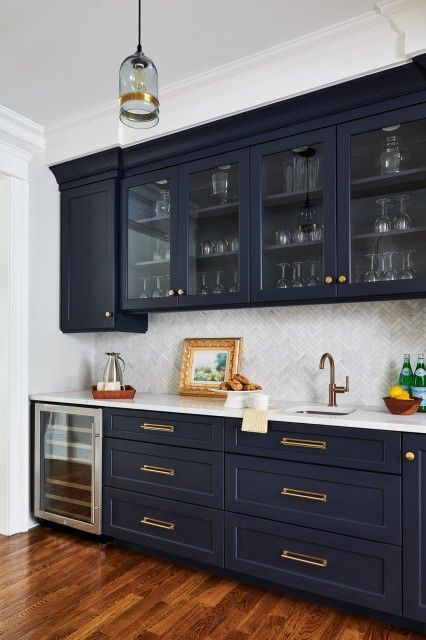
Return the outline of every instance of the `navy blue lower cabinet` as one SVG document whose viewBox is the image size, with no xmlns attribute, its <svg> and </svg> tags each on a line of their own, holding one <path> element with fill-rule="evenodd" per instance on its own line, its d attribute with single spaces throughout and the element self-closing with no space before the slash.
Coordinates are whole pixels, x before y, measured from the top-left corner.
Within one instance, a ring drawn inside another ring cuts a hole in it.
<svg viewBox="0 0 426 640">
<path fill-rule="evenodd" d="M 401 438 L 400 433 L 385 431 L 295 423 L 287 422 L 270 421 L 267 434 L 241 432 L 241 420 L 229 419 L 226 421 L 225 438 L 225 450 L 234 453 L 251 455 L 348 468 L 399 474 L 401 470 Z"/>
<path fill-rule="evenodd" d="M 223 451 L 224 427 L 223 418 L 208 416 L 144 411 L 128 410 L 116 408 L 103 411 L 103 432 L 105 436 L 162 444 L 167 444 L 200 449 Z"/>
<path fill-rule="evenodd" d="M 226 455 L 226 509 L 228 510 L 333 532 L 401 545 L 401 478 L 397 476 L 298 463 L 270 460 L 246 456 Z"/>
<path fill-rule="evenodd" d="M 225 568 L 279 584 L 377 610 L 399 615 L 401 611 L 401 549 L 395 546 L 268 521 L 253 517 L 227 513 L 225 517 L 225 531 L 226 545 Z"/>
<path fill-rule="evenodd" d="M 127 441 L 113 438 L 104 438 L 104 462 L 103 466 L 104 484 L 121 489 L 212 507 L 223 508 L 223 476 L 224 454 L 220 452 L 202 451 L 186 448 Z"/>
<path fill-rule="evenodd" d="M 426 623 L 426 435 L 408 434 L 403 434 L 403 450 L 404 454 L 403 473 L 403 484 L 404 488 L 403 497 L 404 549 L 403 559 L 404 563 L 404 615 L 412 619 Z M 414 454 L 414 460 L 411 456 L 406 454 Z"/>
<path fill-rule="evenodd" d="M 221 567 L 223 566 L 224 546 L 223 511 L 183 503 L 117 489 L 105 488 L 103 500 L 103 532 L 110 536 L 146 547 Z"/>
</svg>

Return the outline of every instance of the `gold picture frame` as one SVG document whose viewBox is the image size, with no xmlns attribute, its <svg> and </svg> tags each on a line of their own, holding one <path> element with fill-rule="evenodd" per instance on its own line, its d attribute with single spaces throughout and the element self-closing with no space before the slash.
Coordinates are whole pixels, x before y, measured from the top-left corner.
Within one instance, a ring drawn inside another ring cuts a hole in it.
<svg viewBox="0 0 426 640">
<path fill-rule="evenodd" d="M 227 382 L 233 375 L 239 371 L 243 338 L 190 338 L 184 340 L 179 389 L 180 395 L 193 395 L 209 397 L 218 397 L 219 393 L 211 389 L 218 388 L 222 382 Z"/>
</svg>

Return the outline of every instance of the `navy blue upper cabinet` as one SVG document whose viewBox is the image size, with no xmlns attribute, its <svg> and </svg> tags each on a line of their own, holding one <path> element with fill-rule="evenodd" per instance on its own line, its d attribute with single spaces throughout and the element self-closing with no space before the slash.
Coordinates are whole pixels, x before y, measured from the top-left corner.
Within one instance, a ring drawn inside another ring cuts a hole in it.
<svg viewBox="0 0 426 640">
<path fill-rule="evenodd" d="M 338 253 L 339 297 L 359 297 L 400 296 L 426 293 L 426 105 L 423 104 L 368 117 L 338 126 Z"/>
<path fill-rule="evenodd" d="M 117 288 L 117 256 L 116 249 L 117 237 L 116 204 L 117 194 L 116 179 L 113 178 L 62 190 L 61 195 L 61 294 L 60 325 L 63 332 L 81 332 L 114 330 L 147 331 L 147 316 L 127 317 L 118 309 Z"/>
<path fill-rule="evenodd" d="M 177 306 L 178 272 L 178 175 L 176 167 L 124 178 L 121 182 L 120 202 L 121 220 L 121 302 L 123 310 L 169 309 Z"/>
<path fill-rule="evenodd" d="M 181 165 L 179 169 L 180 193 L 179 198 L 180 204 L 179 209 L 180 219 L 179 232 L 180 248 L 178 297 L 180 307 L 211 307 L 249 302 L 249 150 L 245 149 L 198 160 Z"/>
<path fill-rule="evenodd" d="M 335 128 L 331 127 L 266 143 L 252 148 L 251 157 L 252 221 L 251 225 L 252 261 L 251 299 L 255 302 L 292 301 L 311 299 L 334 298 L 338 291 L 335 283 L 336 263 L 336 151 Z"/>
</svg>

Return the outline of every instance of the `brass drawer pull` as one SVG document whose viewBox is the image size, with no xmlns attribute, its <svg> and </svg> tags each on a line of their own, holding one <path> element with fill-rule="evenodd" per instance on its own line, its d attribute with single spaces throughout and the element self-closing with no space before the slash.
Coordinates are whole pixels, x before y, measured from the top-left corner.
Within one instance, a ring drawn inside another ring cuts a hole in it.
<svg viewBox="0 0 426 640">
<path fill-rule="evenodd" d="M 163 521 L 145 516 L 144 517 L 140 522 L 143 524 L 168 530 L 173 531 L 175 530 L 175 524 L 173 523 Z"/>
<path fill-rule="evenodd" d="M 324 441 L 309 440 L 299 439 L 285 437 L 281 439 L 281 444 L 284 446 L 302 447 L 309 448 L 326 449 L 328 444 Z"/>
<path fill-rule="evenodd" d="M 284 487 L 281 491 L 282 495 L 288 496 L 310 500 L 317 501 L 327 502 L 327 494 L 323 493 L 307 491 L 297 489 L 293 489 Z"/>
<path fill-rule="evenodd" d="M 173 476 L 175 475 L 175 470 L 173 469 L 159 467 L 145 464 L 144 466 L 139 469 L 143 471 L 160 474 L 164 475 Z"/>
<path fill-rule="evenodd" d="M 173 425 L 163 425 L 151 423 L 145 423 L 140 427 L 144 430 L 158 431 L 165 432 L 174 432 L 175 428 Z"/>
<path fill-rule="evenodd" d="M 282 558 L 287 560 L 291 560 L 323 568 L 326 568 L 328 564 L 328 560 L 317 557 L 306 555 L 299 553 L 294 552 L 287 550 L 283 550 L 281 557 Z"/>
</svg>

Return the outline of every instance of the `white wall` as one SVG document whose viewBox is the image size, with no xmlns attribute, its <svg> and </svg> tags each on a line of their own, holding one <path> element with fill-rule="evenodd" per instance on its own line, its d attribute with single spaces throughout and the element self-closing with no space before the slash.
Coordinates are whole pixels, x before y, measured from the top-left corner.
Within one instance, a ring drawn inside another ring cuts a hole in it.
<svg viewBox="0 0 426 640">
<path fill-rule="evenodd" d="M 0 404 L 2 408 L 0 416 L 0 467 L 3 471 L 9 467 L 7 459 L 9 442 L 7 425 L 9 420 L 9 403 L 8 399 L 9 383 L 9 284 L 9 259 L 8 240 L 9 236 L 8 229 L 9 224 L 8 217 L 8 187 L 7 180 L 4 176 L 0 176 L 0 364 Z M 7 474 L 3 473 L 4 483 L 0 482 L 0 503 L 2 507 L 6 504 L 8 491 Z M 0 508 L 0 531 L 5 531 L 7 524 L 7 517 L 5 508 Z"/>
</svg>

